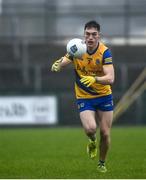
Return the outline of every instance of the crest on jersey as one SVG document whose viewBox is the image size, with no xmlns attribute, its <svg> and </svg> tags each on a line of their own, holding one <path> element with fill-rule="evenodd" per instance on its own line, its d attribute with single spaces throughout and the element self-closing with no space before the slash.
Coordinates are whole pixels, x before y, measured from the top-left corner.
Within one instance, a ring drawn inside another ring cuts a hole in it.
<svg viewBox="0 0 146 180">
<path fill-rule="evenodd" d="M 100 64 L 100 60 L 98 59 L 96 59 L 96 64 Z"/>
</svg>

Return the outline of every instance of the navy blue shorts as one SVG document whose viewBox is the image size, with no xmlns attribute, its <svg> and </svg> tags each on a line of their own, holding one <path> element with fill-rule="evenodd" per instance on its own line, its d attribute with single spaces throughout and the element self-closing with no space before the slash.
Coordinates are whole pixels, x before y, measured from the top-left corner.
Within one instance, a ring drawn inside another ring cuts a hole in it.
<svg viewBox="0 0 146 180">
<path fill-rule="evenodd" d="M 104 111 L 113 111 L 113 99 L 112 94 L 109 95 L 100 97 L 91 99 L 77 99 L 77 103 L 79 112 L 81 112 L 87 110 L 91 110 L 95 111 L 99 110 Z"/>
</svg>

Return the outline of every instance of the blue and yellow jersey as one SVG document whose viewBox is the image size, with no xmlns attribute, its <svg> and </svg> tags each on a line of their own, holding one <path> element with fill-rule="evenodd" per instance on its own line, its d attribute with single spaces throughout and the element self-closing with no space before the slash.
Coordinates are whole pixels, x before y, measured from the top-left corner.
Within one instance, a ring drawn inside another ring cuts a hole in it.
<svg viewBox="0 0 146 180">
<path fill-rule="evenodd" d="M 74 58 L 72 58 L 68 56 L 65 56 L 69 59 L 73 61 L 75 73 L 76 78 L 75 87 L 76 98 L 79 99 L 83 99 L 83 98 L 87 99 L 105 96 L 110 94 L 112 93 L 110 85 L 104 85 L 96 82 L 92 85 L 89 87 L 85 86 L 84 84 L 80 82 L 81 76 L 81 75 L 88 76 L 102 76 L 104 75 L 103 68 L 104 65 L 108 65 L 112 64 L 112 57 L 109 49 L 101 42 L 99 42 L 98 46 L 92 54 L 91 54 L 88 52 L 81 57 L 80 59 Z"/>
</svg>

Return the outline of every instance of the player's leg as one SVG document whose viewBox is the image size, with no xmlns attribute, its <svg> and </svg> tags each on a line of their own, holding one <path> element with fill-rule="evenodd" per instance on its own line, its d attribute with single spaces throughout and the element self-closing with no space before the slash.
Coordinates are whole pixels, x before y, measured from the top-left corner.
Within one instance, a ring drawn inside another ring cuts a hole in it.
<svg viewBox="0 0 146 180">
<path fill-rule="evenodd" d="M 96 124 L 95 115 L 95 111 L 87 110 L 80 112 L 80 118 L 84 129 L 86 134 L 91 140 L 95 140 L 96 136 Z"/>
<path fill-rule="evenodd" d="M 99 121 L 100 135 L 99 152 L 99 161 L 98 168 L 101 172 L 103 172 L 101 171 L 106 172 L 105 162 L 106 158 L 110 143 L 110 132 L 112 124 L 113 116 L 113 111 L 100 111 L 99 109 L 98 113 L 99 117 Z"/>
<path fill-rule="evenodd" d="M 95 111 L 87 110 L 80 112 L 80 117 L 84 130 L 86 134 L 89 138 L 89 142 L 87 146 L 87 153 L 88 153 L 90 158 L 92 158 L 92 159 L 96 157 L 97 153 L 96 137 L 96 127 L 97 129 L 96 124 L 95 115 Z"/>
</svg>

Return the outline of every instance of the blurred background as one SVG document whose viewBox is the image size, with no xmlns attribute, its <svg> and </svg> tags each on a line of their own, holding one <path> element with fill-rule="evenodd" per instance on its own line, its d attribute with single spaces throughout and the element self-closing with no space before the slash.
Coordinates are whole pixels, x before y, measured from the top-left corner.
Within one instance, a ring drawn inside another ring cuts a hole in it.
<svg viewBox="0 0 146 180">
<path fill-rule="evenodd" d="M 83 31 L 84 25 L 88 20 L 97 20 L 101 25 L 102 40 L 108 45 L 112 52 L 116 75 L 116 81 L 112 88 L 113 90 L 115 106 L 131 85 L 132 85 L 143 70 L 146 65 L 146 0 L 140 0 L 62 0 L 0 0 L 0 125 L 57 125 L 80 125 L 80 121 L 75 102 L 74 87 L 74 78 L 73 67 L 69 66 L 60 73 L 52 73 L 50 70 L 52 63 L 66 53 L 66 43 L 72 38 L 83 38 Z M 131 104 L 129 104 L 121 115 L 115 121 L 115 125 L 139 125 L 146 124 L 146 115 L 145 111 L 146 103 L 146 94 L 144 88 L 138 94 Z M 145 72 L 141 79 L 141 85 L 146 80 Z"/>
</svg>

